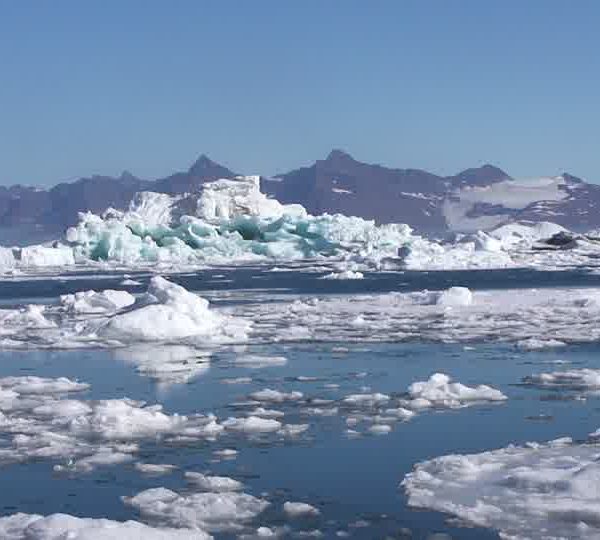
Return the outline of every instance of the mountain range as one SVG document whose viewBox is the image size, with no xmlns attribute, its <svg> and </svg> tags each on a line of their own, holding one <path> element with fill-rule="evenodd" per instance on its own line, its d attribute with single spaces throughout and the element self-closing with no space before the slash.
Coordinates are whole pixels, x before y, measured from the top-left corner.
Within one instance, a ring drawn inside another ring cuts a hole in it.
<svg viewBox="0 0 600 540">
<path fill-rule="evenodd" d="M 574 230 L 586 230 L 600 227 L 600 186 L 567 174 L 552 178 L 539 178 L 526 181 L 515 180 L 499 168 L 489 165 L 468 169 L 453 176 L 443 177 L 418 169 L 399 169 L 360 162 L 342 150 L 333 150 L 326 158 L 282 175 L 261 178 L 261 190 L 284 203 L 300 203 L 311 213 L 341 213 L 375 220 L 380 223 L 395 222 L 407 223 L 420 232 L 467 231 L 489 228 L 511 220 L 552 221 Z M 109 207 L 125 210 L 137 191 L 155 191 L 174 195 L 197 191 L 206 182 L 221 178 L 233 178 L 236 173 L 202 155 L 188 170 L 155 180 L 143 180 L 126 171 L 117 177 L 95 175 L 45 189 L 20 186 L 0 187 L 0 244 L 56 238 L 67 227 L 76 223 L 80 211 L 102 212 Z"/>
</svg>

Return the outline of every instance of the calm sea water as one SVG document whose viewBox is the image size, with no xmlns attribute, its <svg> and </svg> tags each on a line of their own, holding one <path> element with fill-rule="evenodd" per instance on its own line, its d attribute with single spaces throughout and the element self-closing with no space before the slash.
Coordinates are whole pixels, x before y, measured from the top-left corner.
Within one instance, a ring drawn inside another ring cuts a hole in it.
<svg viewBox="0 0 600 540">
<path fill-rule="evenodd" d="M 237 367 L 228 362 L 231 351 L 216 351 L 208 370 L 186 384 L 165 385 L 139 375 L 118 350 L 0 352 L 0 376 L 15 375 L 65 376 L 91 383 L 91 390 L 80 397 L 93 399 L 128 397 L 162 404 L 168 413 L 215 412 L 220 418 L 237 414 L 231 404 L 244 399 L 249 392 L 267 387 L 300 391 L 313 396 L 337 399 L 368 386 L 373 392 L 400 393 L 412 382 L 425 379 L 439 370 L 466 384 L 491 384 L 509 396 L 507 403 L 420 414 L 409 422 L 397 425 L 389 435 L 349 439 L 343 436 L 345 426 L 340 415 L 311 421 L 310 437 L 295 443 L 259 444 L 240 439 L 233 443 L 240 452 L 237 460 L 214 462 L 211 453 L 222 443 L 197 445 L 183 448 L 157 444 L 143 447 L 140 461 L 178 464 L 180 471 L 161 477 L 143 477 L 130 466 L 108 467 L 90 474 L 75 476 L 56 475 L 48 462 L 30 463 L 1 468 L 2 484 L 11 488 L 0 490 L 0 514 L 10 514 L 18 511 L 44 514 L 59 512 L 91 517 L 106 517 L 120 520 L 137 518 L 134 511 L 123 505 L 119 497 L 160 485 L 176 490 L 184 488 L 183 469 L 233 476 L 244 481 L 250 494 L 266 494 L 274 504 L 259 520 L 261 525 L 285 524 L 280 505 L 287 500 L 310 502 L 322 509 L 322 516 L 294 526 L 294 530 L 319 528 L 327 538 L 335 538 L 339 531 L 348 532 L 352 538 L 403 538 L 410 531 L 415 539 L 443 532 L 454 538 L 479 539 L 498 538 L 494 532 L 448 524 L 445 515 L 408 508 L 400 483 L 416 462 L 448 453 L 470 453 L 531 441 L 543 441 L 563 436 L 582 439 L 600 426 L 597 398 L 573 401 L 563 394 L 519 386 L 521 378 L 532 373 L 556 370 L 555 361 L 567 361 L 574 367 L 598 367 L 599 346 L 569 347 L 554 351 L 522 353 L 507 345 L 480 344 L 466 350 L 463 346 L 420 343 L 346 344 L 300 343 L 254 347 L 249 352 L 286 355 L 288 365 L 257 370 Z M 266 272 L 260 268 L 226 268 L 173 277 L 174 281 L 223 303 L 218 291 L 239 289 L 310 295 L 439 289 L 454 285 L 482 288 L 576 286 L 600 286 L 600 276 L 577 272 L 561 273 L 522 271 L 481 272 L 383 273 L 358 281 L 318 281 L 318 275 L 299 272 Z M 0 282 L 0 298 L 6 306 L 53 299 L 60 294 L 87 289 L 124 288 L 139 293 L 146 287 L 119 287 L 123 274 L 92 279 L 85 275 L 47 280 Z M 253 382 L 247 385 L 222 384 L 223 378 L 252 376 Z M 285 423 L 302 423 L 291 409 Z M 317 381 L 299 382 L 297 376 L 317 377 Z M 323 389 L 326 383 L 339 383 L 340 389 Z M 145 283 L 147 275 L 131 276 Z M 363 527 L 351 526 L 360 519 Z"/>
</svg>

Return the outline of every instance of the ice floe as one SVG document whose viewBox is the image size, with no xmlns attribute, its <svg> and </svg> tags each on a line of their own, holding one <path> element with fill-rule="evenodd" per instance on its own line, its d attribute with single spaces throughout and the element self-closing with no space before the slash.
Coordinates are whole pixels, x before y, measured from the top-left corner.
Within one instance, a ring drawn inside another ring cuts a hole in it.
<svg viewBox="0 0 600 540">
<path fill-rule="evenodd" d="M 61 296 L 60 301 L 61 305 L 68 311 L 79 314 L 94 313 L 110 313 L 131 305 L 135 302 L 135 297 L 126 291 L 106 290 L 99 292 L 89 290 Z"/>
<path fill-rule="evenodd" d="M 307 503 L 299 502 L 291 502 L 289 501 L 284 503 L 283 508 L 284 512 L 288 517 L 295 518 L 310 516 L 315 516 L 320 514 L 319 509 Z"/>
<path fill-rule="evenodd" d="M 452 408 L 464 406 L 476 402 L 488 402 L 503 401 L 508 398 L 498 390 L 486 385 L 481 385 L 474 387 L 469 387 L 463 384 L 456 382 L 452 382 L 448 375 L 440 373 L 435 373 L 426 381 L 413 383 L 409 386 L 408 391 L 411 399 L 406 403 L 411 408 L 416 409 L 432 407 L 443 407 Z"/>
<path fill-rule="evenodd" d="M 536 374 L 524 378 L 523 382 L 527 384 L 544 388 L 549 388 L 583 390 L 600 390 L 600 370 L 587 368 L 577 369 Z"/>
<path fill-rule="evenodd" d="M 324 275 L 321 279 L 344 280 L 356 280 L 364 278 L 364 274 L 361 272 L 349 270 L 345 270 L 347 271 L 335 272 Z"/>
<path fill-rule="evenodd" d="M 564 344 L 596 342 L 600 340 L 600 304 L 595 299 L 600 297 L 600 290 L 596 288 L 553 288 L 550 295 L 547 289 L 515 289 L 472 291 L 462 287 L 454 287 L 446 290 L 399 293 L 341 295 L 304 298 L 300 297 L 287 302 L 247 303 L 236 308 L 235 315 L 253 321 L 249 337 L 250 342 L 263 341 L 371 342 L 384 341 L 408 341 L 413 340 L 452 343 L 503 342 L 512 343 L 523 349 L 555 348 Z"/>
<path fill-rule="evenodd" d="M 261 513 L 269 506 L 268 502 L 245 493 L 231 492 L 215 493 L 211 492 L 193 493 L 183 495 L 165 488 L 154 488 L 143 491 L 132 497 L 123 497 L 124 502 L 139 511 L 144 518 L 158 521 L 165 526 L 204 530 L 209 532 L 228 531 L 238 530 Z"/>
<path fill-rule="evenodd" d="M 134 521 L 121 522 L 103 519 L 82 518 L 64 514 L 56 514 L 45 516 L 30 514 L 18 513 L 10 516 L 0 517 L 0 537 L 10 540 L 127 540 L 210 540 L 212 536 L 198 529 L 156 528 Z"/>
<path fill-rule="evenodd" d="M 533 443 L 470 455 L 448 455 L 417 464 L 413 472 L 407 475 L 402 484 L 407 493 L 409 505 L 445 512 L 475 525 L 499 530 L 503 538 L 514 540 L 562 540 L 566 538 L 593 540 L 600 536 L 599 476 L 600 445 L 592 444 L 573 444 L 570 439 L 561 439 L 545 444 Z"/>
<path fill-rule="evenodd" d="M 205 475 L 201 473 L 193 472 L 186 472 L 185 477 L 187 481 L 200 490 L 210 492 L 228 492 L 241 491 L 244 487 L 243 483 L 229 477 Z"/>
<path fill-rule="evenodd" d="M 96 331 L 100 336 L 128 343 L 139 341 L 174 341 L 187 338 L 198 339 L 204 337 L 211 339 L 220 334 L 225 335 L 234 329 L 232 324 L 220 315 L 210 310 L 208 301 L 159 276 L 152 278 L 146 295 L 133 305 L 132 309 L 116 314 Z M 243 324 L 238 330 L 238 335 L 241 339 L 246 334 Z"/>
</svg>

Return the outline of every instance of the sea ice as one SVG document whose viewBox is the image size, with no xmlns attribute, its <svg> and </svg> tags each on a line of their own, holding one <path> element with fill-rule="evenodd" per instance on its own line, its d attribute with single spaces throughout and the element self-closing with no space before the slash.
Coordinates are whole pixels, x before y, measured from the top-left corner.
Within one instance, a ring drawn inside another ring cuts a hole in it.
<svg viewBox="0 0 600 540">
<path fill-rule="evenodd" d="M 418 409 L 432 407 L 439 407 L 452 408 L 461 407 L 475 402 L 488 402 L 503 401 L 508 398 L 498 390 L 486 385 L 480 385 L 476 387 L 469 387 L 457 382 L 451 382 L 451 378 L 448 375 L 440 373 L 435 373 L 426 381 L 413 383 L 409 386 L 408 391 L 411 399 L 407 401 L 407 407 Z"/>
<path fill-rule="evenodd" d="M 55 514 L 44 517 L 39 515 L 19 513 L 0 518 L 0 537 L 9 540 L 150 540 L 208 540 L 213 537 L 201 530 L 166 528 L 154 528 L 135 521 L 120 522 L 104 519 L 81 518 L 63 514 Z"/>
<path fill-rule="evenodd" d="M 558 388 L 584 390 L 596 390 L 600 389 L 600 370 L 595 369 L 583 368 L 564 371 L 557 371 L 549 373 L 541 373 L 523 378 L 524 383 L 545 388 Z"/>
<path fill-rule="evenodd" d="M 79 314 L 92 313 L 110 313 L 131 305 L 135 302 L 135 297 L 126 291 L 106 290 L 99 292 L 89 290 L 60 296 L 60 303 L 68 311 Z"/>
<path fill-rule="evenodd" d="M 200 490 L 214 493 L 239 491 L 243 490 L 244 486 L 243 483 L 229 477 L 205 475 L 197 472 L 185 472 L 185 477 L 187 481 Z"/>
<path fill-rule="evenodd" d="M 264 389 L 250 394 L 249 397 L 255 401 L 262 402 L 281 403 L 291 401 L 299 401 L 304 397 L 302 393 L 297 391 L 287 392 L 283 392 L 271 389 Z"/>
<path fill-rule="evenodd" d="M 320 279 L 341 280 L 355 280 L 364 279 L 364 274 L 357 271 L 347 270 L 345 271 L 335 272 L 325 275 Z"/>
<path fill-rule="evenodd" d="M 226 335 L 231 331 L 241 339 L 245 334 L 245 326 L 235 329 L 231 321 L 210 310 L 208 301 L 165 279 L 157 276 L 151 279 L 147 294 L 132 306 L 130 310 L 114 315 L 97 331 L 101 336 L 127 342 L 136 341 L 174 341 L 192 337 L 197 339 L 202 337 L 213 338 L 220 335 Z"/>
<path fill-rule="evenodd" d="M 450 455 L 433 459 L 416 465 L 414 471 L 407 475 L 402 484 L 407 493 L 409 505 L 444 512 L 476 525 L 499 530 L 503 538 L 514 540 L 560 540 L 569 539 L 596 540 L 600 534 L 600 494 L 599 490 L 600 470 L 598 463 L 600 447 L 594 444 L 574 444 L 568 439 L 561 439 L 545 444 L 533 443 L 470 455 Z"/>
<path fill-rule="evenodd" d="M 222 425 L 228 430 L 235 432 L 250 434 L 270 433 L 279 431 L 282 426 L 281 422 L 273 419 L 254 416 L 250 416 L 246 418 L 230 418 L 222 422 Z"/>
<path fill-rule="evenodd" d="M 238 530 L 246 523 L 255 518 L 267 508 L 268 502 L 248 494 L 235 492 L 217 493 L 192 493 L 184 496 L 165 488 L 153 488 L 144 491 L 132 497 L 122 497 L 125 503 L 137 509 L 143 517 L 157 521 L 166 526 L 205 530 L 211 532 Z"/>
<path fill-rule="evenodd" d="M 289 501 L 284 503 L 283 508 L 284 511 L 287 516 L 292 518 L 296 518 L 308 516 L 315 516 L 320 514 L 320 511 L 315 507 L 307 503 L 299 502 L 291 502 Z"/>
</svg>

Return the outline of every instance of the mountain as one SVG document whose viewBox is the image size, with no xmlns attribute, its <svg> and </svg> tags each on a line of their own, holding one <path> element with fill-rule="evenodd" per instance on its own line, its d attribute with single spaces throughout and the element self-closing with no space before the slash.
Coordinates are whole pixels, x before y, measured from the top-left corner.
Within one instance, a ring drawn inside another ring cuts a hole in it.
<svg viewBox="0 0 600 540">
<path fill-rule="evenodd" d="M 341 213 L 375 220 L 379 223 L 392 222 L 407 223 L 420 232 L 465 231 L 489 228 L 510 220 L 552 221 L 574 230 L 600 228 L 600 187 L 566 173 L 556 178 L 539 178 L 526 181 L 515 180 L 502 170 L 490 164 L 465 170 L 453 176 L 443 177 L 418 169 L 401 169 L 360 162 L 342 150 L 333 150 L 328 156 L 309 165 L 278 176 L 261 178 L 262 191 L 284 203 L 300 203 L 312 213 Z M 152 181 L 138 178 L 127 171 L 116 177 L 94 175 L 71 183 L 61 183 L 48 190 L 17 185 L 9 187 L 0 186 L 0 244 L 16 243 L 56 238 L 66 227 L 75 223 L 79 212 L 88 210 L 99 214 L 109 207 L 125 209 L 137 191 L 155 191 L 174 195 L 198 191 L 204 182 L 236 176 L 234 172 L 202 154 L 188 170 Z"/>
<path fill-rule="evenodd" d="M 311 166 L 295 170 L 265 182 L 265 190 L 284 203 L 302 203 L 311 213 L 338 212 L 349 215 L 356 215 L 381 222 L 406 222 L 420 231 L 444 231 L 447 227 L 443 203 L 453 192 L 467 186 L 484 187 L 510 179 L 505 172 L 490 165 L 466 170 L 452 177 L 441 177 L 420 169 L 396 169 L 359 162 L 341 150 L 333 150 L 325 160 L 318 160 Z"/>
</svg>

